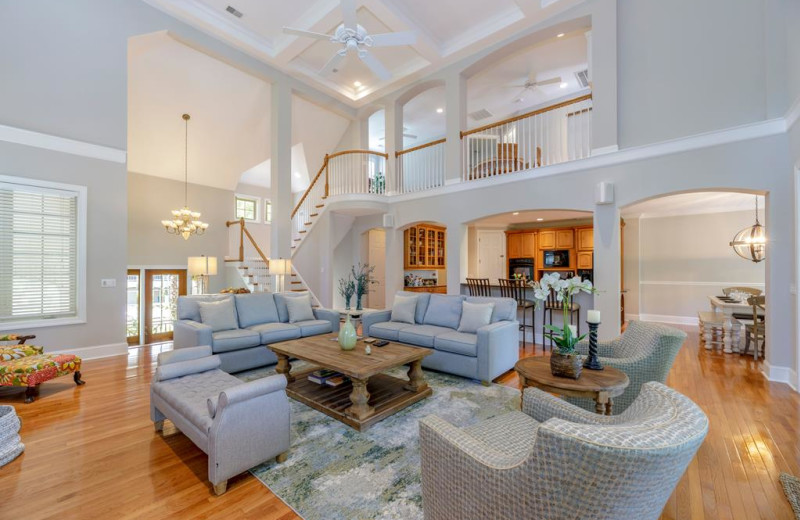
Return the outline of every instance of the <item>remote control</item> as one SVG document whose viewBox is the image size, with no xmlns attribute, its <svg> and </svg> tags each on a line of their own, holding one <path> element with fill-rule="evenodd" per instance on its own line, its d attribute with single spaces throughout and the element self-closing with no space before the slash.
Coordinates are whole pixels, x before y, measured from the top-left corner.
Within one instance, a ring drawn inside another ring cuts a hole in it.
<svg viewBox="0 0 800 520">
<path fill-rule="evenodd" d="M 379 340 L 381 341 L 376 341 L 374 344 L 374 346 L 378 347 L 382 347 L 389 344 L 389 341 L 383 340 Z"/>
</svg>

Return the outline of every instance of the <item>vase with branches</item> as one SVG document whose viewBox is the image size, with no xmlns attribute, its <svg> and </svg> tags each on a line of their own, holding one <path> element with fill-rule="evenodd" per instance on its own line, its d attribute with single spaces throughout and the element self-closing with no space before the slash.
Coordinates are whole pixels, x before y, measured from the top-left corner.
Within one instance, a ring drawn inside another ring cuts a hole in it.
<svg viewBox="0 0 800 520">
<path fill-rule="evenodd" d="M 351 299 L 354 294 L 356 289 L 354 279 L 353 281 L 352 275 L 349 274 L 345 277 L 339 279 L 339 285 L 338 289 L 339 293 L 344 300 L 345 304 L 345 310 L 350 310 L 351 306 Z"/>
<path fill-rule="evenodd" d="M 351 270 L 351 274 L 355 284 L 356 306 L 356 310 L 362 310 L 362 297 L 370 291 L 370 286 L 378 282 L 372 277 L 376 266 L 371 266 L 367 264 L 362 264 L 360 261 L 357 266 L 353 266 Z"/>
</svg>

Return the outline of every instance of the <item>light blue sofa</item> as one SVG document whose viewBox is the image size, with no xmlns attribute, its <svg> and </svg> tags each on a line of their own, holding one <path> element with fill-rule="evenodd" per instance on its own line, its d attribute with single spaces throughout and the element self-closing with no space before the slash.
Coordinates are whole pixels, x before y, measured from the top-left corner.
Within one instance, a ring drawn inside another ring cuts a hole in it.
<svg viewBox="0 0 800 520">
<path fill-rule="evenodd" d="M 177 320 L 174 326 L 173 340 L 175 349 L 208 345 L 221 361 L 221 370 L 232 373 L 277 363 L 277 356 L 265 346 L 277 342 L 339 331 L 339 312 L 320 308 L 313 309 L 315 319 L 290 324 L 285 298 L 299 297 L 302 293 L 263 293 L 180 296 L 177 303 Z M 218 300 L 234 298 L 239 328 L 213 332 L 211 327 L 202 323 L 198 303 Z"/>
<path fill-rule="evenodd" d="M 459 295 L 447 295 L 404 292 L 400 295 L 417 295 L 414 324 L 391 321 L 391 310 L 381 311 L 365 314 L 362 319 L 364 335 L 433 349 L 434 353 L 421 361 L 423 367 L 481 381 L 487 385 L 495 378 L 514 367 L 519 358 L 519 324 L 516 318 L 517 302 L 510 298 L 470 297 Z M 480 328 L 476 334 L 458 332 L 463 301 L 474 303 L 495 302 L 490 324 Z"/>
</svg>

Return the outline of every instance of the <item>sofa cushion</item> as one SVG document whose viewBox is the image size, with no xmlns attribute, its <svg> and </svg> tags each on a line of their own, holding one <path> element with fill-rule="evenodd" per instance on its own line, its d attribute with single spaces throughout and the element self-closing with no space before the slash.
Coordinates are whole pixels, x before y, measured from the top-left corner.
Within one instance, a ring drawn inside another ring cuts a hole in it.
<svg viewBox="0 0 800 520">
<path fill-rule="evenodd" d="M 289 298 L 285 300 L 287 308 L 289 323 L 295 323 L 305 321 L 314 320 L 315 318 L 311 304 L 311 298 L 309 293 L 306 293 L 296 298 Z"/>
<path fill-rule="evenodd" d="M 280 322 L 287 323 L 289 322 L 289 315 L 286 300 L 292 298 L 305 297 L 309 292 L 289 292 L 287 293 L 274 293 L 274 298 L 277 309 Z"/>
<path fill-rule="evenodd" d="M 218 397 L 219 393 L 238 384 L 243 384 L 241 380 L 220 370 L 212 370 L 204 372 L 158 382 L 153 384 L 153 391 L 202 432 L 208 432 L 213 422 L 209 414 L 207 401 L 209 397 Z"/>
<path fill-rule="evenodd" d="M 417 305 L 418 295 L 396 294 L 391 311 L 391 321 L 395 322 L 413 324 L 415 323 L 415 314 Z"/>
<path fill-rule="evenodd" d="M 211 327 L 212 332 L 225 331 L 227 330 L 238 329 L 238 322 L 236 314 L 235 305 L 233 299 L 227 299 L 214 302 L 199 302 L 198 305 L 202 323 Z"/>
<path fill-rule="evenodd" d="M 479 328 L 490 324 L 495 304 L 493 302 L 481 303 L 472 303 L 464 301 L 462 304 L 462 313 L 460 322 L 458 328 L 458 332 L 471 333 L 476 333 Z"/>
<path fill-rule="evenodd" d="M 330 321 L 324 320 L 317 320 L 314 319 L 296 322 L 292 325 L 299 327 L 301 332 L 301 336 L 305 337 L 328 333 L 332 332 L 332 325 Z"/>
<path fill-rule="evenodd" d="M 426 310 L 423 322 L 426 325 L 432 325 L 449 328 L 454 330 L 458 328 L 461 316 L 462 307 L 462 303 L 465 297 L 460 295 L 452 295 L 432 294 Z"/>
<path fill-rule="evenodd" d="M 210 302 L 219 301 L 232 298 L 231 294 L 218 294 L 216 295 L 193 295 L 179 296 L 177 304 L 177 316 L 179 320 L 189 320 L 199 322 L 201 321 L 198 303 L 203 302 Z"/>
<path fill-rule="evenodd" d="M 370 336 L 391 341 L 399 341 L 399 332 L 403 329 L 414 326 L 410 324 L 399 322 L 384 322 L 371 325 L 369 332 Z"/>
<path fill-rule="evenodd" d="M 280 322 L 276 305 L 272 293 L 264 292 L 258 292 L 247 294 L 238 294 L 234 296 L 238 318 L 240 328 L 248 328 L 254 325 L 269 323 Z"/>
<path fill-rule="evenodd" d="M 261 344 L 261 338 L 259 333 L 255 331 L 246 329 L 234 329 L 222 331 L 212 333 L 213 342 L 212 349 L 214 353 L 226 352 L 246 348 L 257 346 Z"/>
<path fill-rule="evenodd" d="M 264 345 L 268 345 L 273 343 L 300 338 L 301 334 L 300 328 L 294 324 L 282 323 L 266 323 L 249 327 L 248 330 L 254 331 L 260 333 L 260 343 Z"/>
<path fill-rule="evenodd" d="M 435 337 L 434 346 L 435 349 L 456 354 L 473 357 L 477 357 L 477 334 L 450 331 Z"/>
<path fill-rule="evenodd" d="M 415 324 L 422 324 L 424 320 L 425 314 L 431 297 L 431 293 L 420 293 L 404 291 L 398 291 L 395 295 L 412 296 L 417 296 L 417 303 L 415 313 Z"/>
<path fill-rule="evenodd" d="M 516 321 L 517 317 L 517 303 L 513 298 L 487 297 L 467 297 L 465 301 L 472 303 L 495 303 L 491 319 L 491 323 L 495 323 L 501 321 Z"/>
<path fill-rule="evenodd" d="M 399 331 L 398 337 L 398 341 L 413 345 L 426 347 L 430 348 L 434 348 L 434 340 L 437 335 L 455 331 L 449 328 L 431 325 L 410 325 Z"/>
</svg>

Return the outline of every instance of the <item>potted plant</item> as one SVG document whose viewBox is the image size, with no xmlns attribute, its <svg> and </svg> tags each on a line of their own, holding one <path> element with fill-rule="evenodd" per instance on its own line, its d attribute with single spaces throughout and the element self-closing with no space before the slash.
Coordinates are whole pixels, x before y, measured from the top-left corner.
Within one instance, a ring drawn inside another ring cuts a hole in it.
<svg viewBox="0 0 800 520">
<path fill-rule="evenodd" d="M 358 266 L 352 266 L 352 277 L 355 283 L 356 305 L 356 310 L 362 310 L 362 297 L 370 291 L 369 286 L 378 282 L 372 277 L 375 267 L 367 264 L 363 264 L 359 262 Z"/>
<path fill-rule="evenodd" d="M 340 295 L 343 297 L 345 304 L 345 310 L 350 310 L 351 306 L 351 300 L 356 290 L 355 283 L 353 280 L 351 275 L 348 275 L 347 277 L 339 279 L 339 286 L 338 290 Z"/>
<path fill-rule="evenodd" d="M 575 352 L 575 345 L 587 335 L 578 336 L 573 326 L 569 324 L 569 308 L 573 296 L 581 292 L 596 295 L 597 291 L 589 280 L 584 281 L 578 276 L 568 279 L 562 279 L 557 273 L 548 273 L 543 276 L 540 281 L 533 281 L 528 284 L 534 289 L 534 298 L 538 307 L 541 302 L 546 301 L 551 292 L 555 293 L 556 300 L 562 305 L 563 317 L 562 326 L 544 325 L 547 330 L 545 337 L 552 339 L 556 346 L 550 357 L 551 371 L 553 375 L 578 379 L 582 369 L 582 360 L 580 355 Z"/>
</svg>

